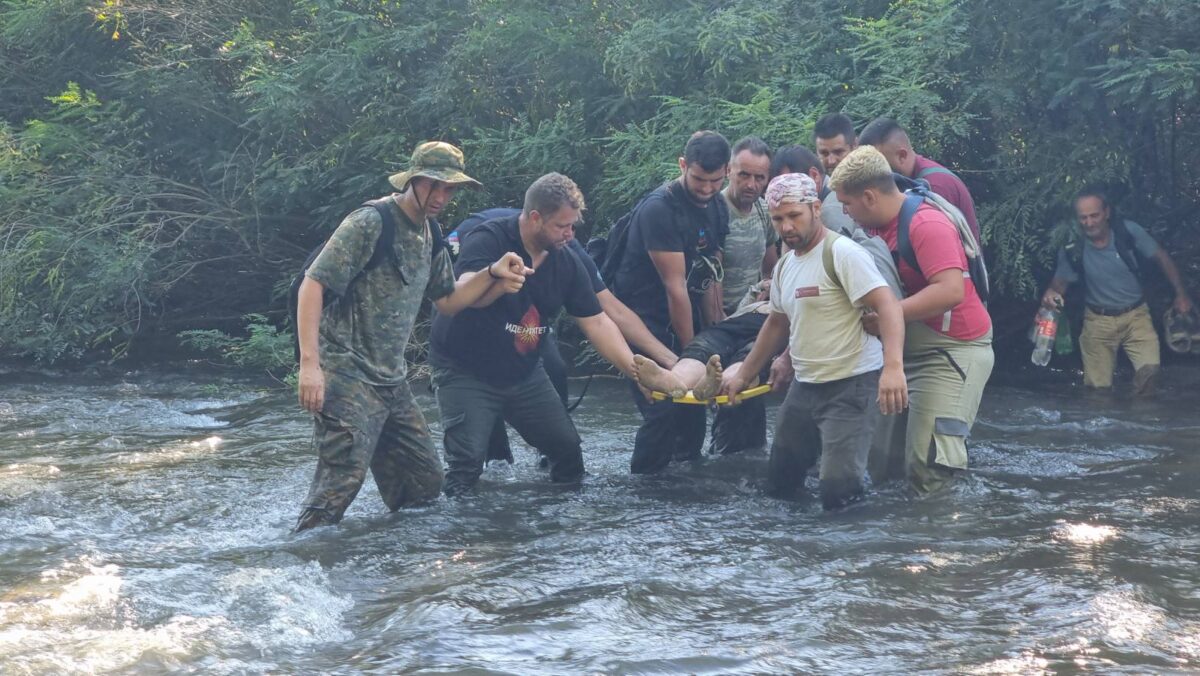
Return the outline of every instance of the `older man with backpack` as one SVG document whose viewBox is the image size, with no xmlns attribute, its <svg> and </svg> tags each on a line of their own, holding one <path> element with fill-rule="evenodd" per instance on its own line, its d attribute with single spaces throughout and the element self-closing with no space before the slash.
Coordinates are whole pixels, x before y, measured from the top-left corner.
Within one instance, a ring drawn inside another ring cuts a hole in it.
<svg viewBox="0 0 1200 676">
<path fill-rule="evenodd" d="M 392 510 L 437 498 L 442 484 L 442 468 L 425 421 L 408 386 L 404 350 L 423 299 L 431 299 L 442 313 L 452 315 L 494 292 L 513 293 L 521 290 L 527 269 L 517 253 L 505 253 L 487 267 L 487 272 L 464 276 L 456 282 L 435 218 L 463 185 L 478 187 L 479 183 L 465 173 L 462 151 L 446 142 L 426 142 L 415 148 L 409 169 L 388 179 L 401 192 L 369 203 L 349 214 L 306 264 L 302 278 L 294 285 L 299 359 L 299 397 L 302 407 L 315 416 L 314 444 L 318 455 L 317 469 L 295 529 L 300 531 L 320 525 L 337 523 L 359 491 L 370 468 L 386 506 Z"/>
<path fill-rule="evenodd" d="M 1071 284 L 1078 283 L 1084 290 L 1083 330 L 1080 340 L 1085 386 L 1096 388 L 1111 388 L 1118 349 L 1124 349 L 1134 366 L 1134 391 L 1140 394 L 1151 392 L 1160 366 L 1159 339 L 1146 304 L 1143 277 L 1153 263 L 1160 268 L 1175 290 L 1174 309 L 1183 316 L 1191 315 L 1194 306 L 1173 260 L 1139 224 L 1120 218 L 1115 218 L 1104 190 L 1087 187 L 1076 196 L 1075 210 L 1080 227 L 1078 236 L 1074 237 L 1059 251 L 1056 271 L 1043 297 L 1043 307 L 1054 310 L 1063 308 L 1063 294 Z"/>
<path fill-rule="evenodd" d="M 967 466 L 967 440 L 994 362 L 991 319 L 985 307 L 987 279 L 977 241 L 961 213 L 918 183 L 902 192 L 886 157 L 873 147 L 865 144 L 848 155 L 833 173 L 830 184 L 851 217 L 866 229 L 875 231 L 894 253 L 905 298 L 900 302 L 906 324 L 904 356 L 910 406 L 905 429 L 896 431 L 904 437 L 903 463 L 911 486 L 921 495 L 940 488 Z M 863 318 L 869 331 L 875 332 L 872 317 Z"/>
</svg>

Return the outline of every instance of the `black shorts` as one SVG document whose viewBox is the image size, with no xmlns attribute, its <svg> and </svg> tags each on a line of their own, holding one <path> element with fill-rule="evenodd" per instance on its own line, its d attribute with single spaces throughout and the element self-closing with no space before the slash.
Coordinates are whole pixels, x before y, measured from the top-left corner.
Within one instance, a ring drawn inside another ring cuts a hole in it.
<svg viewBox="0 0 1200 676">
<path fill-rule="evenodd" d="M 744 360 L 752 348 L 760 330 L 767 319 L 767 314 L 751 312 L 721 322 L 702 331 L 682 351 L 681 358 L 685 358 L 705 362 L 713 355 L 719 355 L 724 367 Z"/>
</svg>

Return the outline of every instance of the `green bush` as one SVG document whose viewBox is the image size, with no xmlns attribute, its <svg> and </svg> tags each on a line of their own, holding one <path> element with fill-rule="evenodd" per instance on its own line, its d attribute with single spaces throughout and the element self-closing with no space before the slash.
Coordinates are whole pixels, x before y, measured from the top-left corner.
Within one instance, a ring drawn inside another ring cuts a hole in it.
<svg viewBox="0 0 1200 676">
<path fill-rule="evenodd" d="M 464 194 L 444 219 L 450 224 L 477 207 L 518 204 L 529 180 L 552 169 L 572 175 L 586 192 L 590 228 L 601 232 L 643 192 L 676 173 L 675 160 L 692 130 L 711 127 L 732 138 L 754 132 L 774 144 L 809 143 L 813 121 L 828 111 L 845 110 L 860 126 L 876 115 L 889 114 L 910 128 L 916 148 L 958 170 L 975 195 L 1000 302 L 1030 300 L 1042 285 L 1072 193 L 1085 182 L 1110 182 L 1125 212 L 1134 214 L 1194 273 L 1200 254 L 1193 242 L 1200 211 L 1200 47 L 1200 15 L 1193 0 L 734 0 L 567 2 L 560 0 L 452 0 L 436 3 L 377 0 L 128 1 L 10 0 L 0 5 L 0 309 L 0 353 L 50 361 L 96 354 L 120 357 L 138 335 L 227 329 L 248 313 L 277 316 L 286 284 L 304 257 L 356 204 L 389 190 L 385 176 L 404 166 L 415 142 L 442 138 L 465 146 L 469 169 L 487 188 Z"/>
</svg>

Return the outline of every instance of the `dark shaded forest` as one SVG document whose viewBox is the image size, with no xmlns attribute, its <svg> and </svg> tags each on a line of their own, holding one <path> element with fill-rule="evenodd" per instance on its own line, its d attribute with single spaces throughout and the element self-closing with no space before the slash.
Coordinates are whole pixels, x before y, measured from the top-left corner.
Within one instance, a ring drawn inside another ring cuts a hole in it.
<svg viewBox="0 0 1200 676">
<path fill-rule="evenodd" d="M 416 142 L 443 138 L 465 147 L 468 169 L 487 189 L 463 194 L 444 220 L 451 224 L 475 208 L 516 204 L 530 179 L 553 169 L 574 177 L 589 199 L 588 227 L 602 231 L 648 188 L 676 173 L 675 161 L 690 131 L 710 127 L 731 138 L 755 133 L 774 145 L 810 143 L 812 125 L 824 112 L 845 111 L 860 127 L 878 114 L 894 116 L 910 129 L 916 150 L 955 169 L 974 193 L 992 267 L 995 316 L 1026 320 L 1070 221 L 1070 198 L 1083 183 L 1107 183 L 1124 213 L 1143 224 L 1172 252 L 1188 279 L 1197 279 L 1200 178 L 1200 11 L 1195 0 L 764 0 L 721 2 L 502 0 L 238 0 L 3 0 L 0 11 L 0 355 L 41 360 L 108 359 L 160 347 L 183 331 L 244 361 L 286 343 L 285 291 L 301 262 L 351 208 L 388 190 L 385 175 L 404 167 Z"/>
</svg>

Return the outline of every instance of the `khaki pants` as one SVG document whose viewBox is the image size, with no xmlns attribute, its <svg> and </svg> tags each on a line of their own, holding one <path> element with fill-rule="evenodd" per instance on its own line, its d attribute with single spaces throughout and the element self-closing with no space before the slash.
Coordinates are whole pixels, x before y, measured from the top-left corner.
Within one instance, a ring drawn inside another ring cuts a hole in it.
<svg viewBox="0 0 1200 676">
<path fill-rule="evenodd" d="M 1097 388 L 1108 388 L 1112 386 L 1117 353 L 1123 347 L 1135 369 L 1134 388 L 1139 393 L 1149 390 L 1160 367 L 1159 338 L 1154 328 L 1148 306 L 1144 304 L 1119 316 L 1104 316 L 1086 309 L 1080 341 L 1085 386 Z"/>
<path fill-rule="evenodd" d="M 904 363 L 909 392 L 909 409 L 901 416 L 885 416 L 871 450 L 870 468 L 873 479 L 894 478 L 903 469 L 913 489 L 920 494 L 931 493 L 952 480 L 956 472 L 966 469 L 968 460 L 966 441 L 977 414 L 983 391 L 993 367 L 994 355 L 991 346 L 991 332 L 974 341 L 962 341 L 946 337 L 934 331 L 922 322 L 906 323 Z"/>
</svg>

